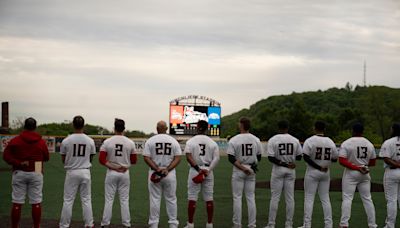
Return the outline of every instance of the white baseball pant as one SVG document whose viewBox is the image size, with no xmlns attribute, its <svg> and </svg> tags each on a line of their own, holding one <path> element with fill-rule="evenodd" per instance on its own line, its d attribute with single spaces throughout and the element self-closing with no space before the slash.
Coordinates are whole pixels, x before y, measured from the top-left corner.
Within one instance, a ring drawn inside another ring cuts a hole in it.
<svg viewBox="0 0 400 228">
<path fill-rule="evenodd" d="M 350 218 L 351 214 L 351 208 L 352 202 L 356 188 L 358 189 L 360 196 L 362 200 L 365 211 L 367 215 L 369 228 L 376 228 L 377 226 L 375 220 L 375 208 L 372 199 L 370 191 L 371 186 L 370 179 L 371 179 L 369 174 L 362 174 L 356 170 L 345 169 L 342 180 L 342 213 L 341 217 L 340 226 L 349 226 L 348 222 Z"/>
<path fill-rule="evenodd" d="M 14 170 L 12 176 L 12 203 L 25 204 L 25 199 L 27 193 L 28 195 L 30 205 L 31 204 L 37 204 L 42 202 L 43 175 L 41 173 L 31 172 L 27 172 L 19 170 Z"/>
<path fill-rule="evenodd" d="M 177 227 L 179 223 L 177 219 L 177 208 L 176 185 L 176 173 L 175 169 L 170 171 L 168 175 L 162 179 L 159 183 L 153 183 L 150 179 L 151 175 L 154 171 L 149 169 L 148 182 L 148 186 L 150 197 L 149 196 L 150 204 L 150 214 L 148 223 L 151 228 L 157 228 L 158 226 L 160 215 L 160 210 L 161 198 L 163 194 L 165 199 L 166 204 L 166 208 L 169 219 L 168 223 L 170 228 Z"/>
<path fill-rule="evenodd" d="M 116 192 L 118 192 L 121 209 L 121 214 L 122 224 L 127 227 L 131 227 L 130 221 L 129 198 L 130 182 L 130 178 L 129 171 L 122 173 L 118 172 L 108 169 L 105 180 L 105 204 L 103 214 L 103 218 L 101 224 L 103 226 L 109 225 L 111 220 L 114 199 Z"/>
<path fill-rule="evenodd" d="M 189 170 L 188 181 L 188 200 L 198 201 L 198 194 L 202 191 L 203 200 L 207 202 L 208 201 L 212 201 L 213 199 L 213 193 L 214 181 L 213 172 L 210 172 L 209 174 L 204 180 L 201 184 L 197 184 L 192 181 L 192 178 L 199 174 L 198 173 L 194 168 L 190 168 Z"/>
<path fill-rule="evenodd" d="M 332 228 L 333 224 L 332 217 L 332 211 L 330 199 L 329 195 L 330 181 L 330 172 L 322 172 L 316 169 L 312 168 L 308 168 L 305 174 L 304 183 L 305 200 L 304 203 L 304 225 L 303 223 L 304 228 L 311 228 L 311 222 L 312 218 L 314 201 L 317 191 L 322 204 L 323 211 L 324 215 L 324 220 L 325 228 Z"/>
<path fill-rule="evenodd" d="M 255 174 L 247 175 L 242 171 L 235 167 L 234 166 L 232 176 L 232 183 L 233 205 L 233 223 L 234 227 L 241 228 L 242 212 L 242 199 L 243 191 L 245 192 L 248 210 L 248 227 L 256 227 L 256 214 L 255 191 L 255 186 L 256 176 Z"/>
<path fill-rule="evenodd" d="M 93 218 L 91 198 L 91 177 L 89 169 L 79 169 L 75 170 L 67 170 L 66 175 L 64 187 L 64 201 L 60 221 L 60 228 L 69 228 L 72 215 L 72 210 L 77 191 L 78 191 L 79 189 L 80 193 L 83 215 L 85 226 L 93 227 Z"/>
<path fill-rule="evenodd" d="M 386 168 L 385 170 L 383 183 L 384 185 L 385 197 L 387 201 L 387 211 L 386 224 L 385 228 L 395 228 L 396 219 L 397 215 L 397 206 L 398 196 L 400 189 L 400 169 L 394 169 Z"/>
<path fill-rule="evenodd" d="M 274 165 L 272 171 L 271 179 L 270 184 L 271 192 L 271 196 L 269 212 L 269 218 L 268 227 L 275 227 L 276 221 L 276 217 L 281 194 L 283 189 L 285 195 L 286 211 L 286 216 L 285 227 L 292 227 L 293 225 L 294 205 L 295 207 L 294 196 L 294 187 L 296 175 L 295 170 L 280 166 Z"/>
</svg>

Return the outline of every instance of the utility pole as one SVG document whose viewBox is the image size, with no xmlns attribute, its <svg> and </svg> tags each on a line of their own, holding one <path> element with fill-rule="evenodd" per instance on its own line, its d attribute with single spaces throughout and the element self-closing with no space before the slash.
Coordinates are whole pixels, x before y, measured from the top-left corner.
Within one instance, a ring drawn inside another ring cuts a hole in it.
<svg viewBox="0 0 400 228">
<path fill-rule="evenodd" d="M 366 79 L 367 81 L 366 76 L 366 62 L 364 59 L 363 73 L 363 84 L 365 88 L 366 86 Z"/>
</svg>

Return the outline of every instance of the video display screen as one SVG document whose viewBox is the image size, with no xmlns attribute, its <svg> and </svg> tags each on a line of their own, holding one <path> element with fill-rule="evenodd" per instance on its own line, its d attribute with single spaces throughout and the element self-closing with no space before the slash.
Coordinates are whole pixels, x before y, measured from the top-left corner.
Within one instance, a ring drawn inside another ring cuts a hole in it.
<svg viewBox="0 0 400 228">
<path fill-rule="evenodd" d="M 197 132 L 197 125 L 198 121 L 203 120 L 207 121 L 209 124 L 207 135 L 212 136 L 219 136 L 220 134 L 221 112 L 221 108 L 219 107 L 195 106 L 185 105 L 170 105 L 170 134 L 175 135 L 195 135 Z"/>
</svg>

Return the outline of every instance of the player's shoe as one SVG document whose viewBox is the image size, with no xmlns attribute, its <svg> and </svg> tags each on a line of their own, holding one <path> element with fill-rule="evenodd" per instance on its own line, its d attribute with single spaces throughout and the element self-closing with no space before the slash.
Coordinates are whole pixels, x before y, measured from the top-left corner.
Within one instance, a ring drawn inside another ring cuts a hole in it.
<svg viewBox="0 0 400 228">
<path fill-rule="evenodd" d="M 188 222 L 186 226 L 183 228 L 194 228 L 194 223 L 190 223 Z"/>
<path fill-rule="evenodd" d="M 207 223 L 206 226 L 206 228 L 213 228 L 213 223 Z"/>
</svg>

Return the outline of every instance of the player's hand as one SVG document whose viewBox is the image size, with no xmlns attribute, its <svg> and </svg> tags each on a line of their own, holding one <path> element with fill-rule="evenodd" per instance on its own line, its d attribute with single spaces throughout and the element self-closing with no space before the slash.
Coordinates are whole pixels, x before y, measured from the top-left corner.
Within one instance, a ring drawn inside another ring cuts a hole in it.
<svg viewBox="0 0 400 228">
<path fill-rule="evenodd" d="M 166 176 L 167 176 L 169 172 L 168 173 L 168 169 L 164 168 L 165 169 L 161 169 L 160 173 L 161 171 L 161 175 L 162 174 Z"/>
<path fill-rule="evenodd" d="M 319 171 L 323 172 L 327 172 L 328 170 L 328 168 L 326 167 L 321 167 L 321 170 Z"/>
<path fill-rule="evenodd" d="M 249 169 L 245 168 L 243 171 L 246 175 L 250 175 L 254 173 Z"/>
<path fill-rule="evenodd" d="M 361 167 L 360 167 L 358 171 L 362 173 L 363 174 L 368 174 L 369 172 L 369 168 L 367 166 L 363 166 Z"/>
<path fill-rule="evenodd" d="M 19 164 L 22 166 L 29 166 L 29 161 L 24 161 Z"/>
<path fill-rule="evenodd" d="M 199 173 L 203 173 L 205 177 L 206 175 L 206 178 L 209 174 L 209 170 L 205 169 L 201 169 Z"/>
<path fill-rule="evenodd" d="M 296 165 L 295 163 L 288 163 L 288 166 L 286 166 L 290 169 L 295 169 Z"/>
<path fill-rule="evenodd" d="M 117 167 L 116 171 L 121 173 L 125 173 L 127 171 L 127 167 L 122 166 L 118 168 Z"/>
</svg>

